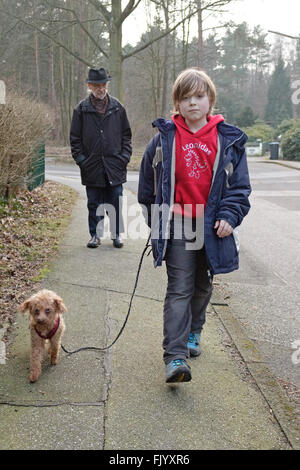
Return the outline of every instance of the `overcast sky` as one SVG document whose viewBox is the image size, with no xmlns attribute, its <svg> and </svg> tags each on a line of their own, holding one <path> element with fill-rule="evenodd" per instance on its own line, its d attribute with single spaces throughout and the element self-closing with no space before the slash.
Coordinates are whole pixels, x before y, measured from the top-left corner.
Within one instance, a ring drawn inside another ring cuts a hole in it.
<svg viewBox="0 0 300 470">
<path fill-rule="evenodd" d="M 226 7 L 228 14 L 222 14 L 222 18 L 229 19 L 239 23 L 245 20 L 251 27 L 260 24 L 264 30 L 273 30 L 294 36 L 300 36 L 300 0 L 236 0 Z M 143 7 L 139 6 L 132 16 L 125 21 L 123 33 L 123 43 L 130 42 L 133 46 L 139 39 L 141 34 L 145 31 L 146 25 L 145 13 Z M 208 19 L 204 27 L 212 26 L 216 23 L 216 19 Z M 274 35 L 270 35 L 270 40 L 274 39 Z M 197 35 L 196 25 L 194 35 Z M 124 4 L 128 3 L 124 0 Z"/>
</svg>

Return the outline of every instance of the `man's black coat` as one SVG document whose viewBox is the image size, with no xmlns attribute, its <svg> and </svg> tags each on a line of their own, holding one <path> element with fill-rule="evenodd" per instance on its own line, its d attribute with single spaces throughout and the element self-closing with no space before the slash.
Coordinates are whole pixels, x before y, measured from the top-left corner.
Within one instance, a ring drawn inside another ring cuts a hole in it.
<svg viewBox="0 0 300 470">
<path fill-rule="evenodd" d="M 88 97 L 78 104 L 74 110 L 73 115 L 70 132 L 70 141 L 72 156 L 80 168 L 82 184 L 88 186 L 97 186 L 101 187 L 105 186 L 105 172 L 111 187 L 126 182 L 126 168 L 131 156 L 132 151 L 131 142 L 131 131 L 126 112 L 123 106 L 116 98 L 109 96 L 109 103 L 106 111 L 103 116 L 98 113 Z"/>
</svg>

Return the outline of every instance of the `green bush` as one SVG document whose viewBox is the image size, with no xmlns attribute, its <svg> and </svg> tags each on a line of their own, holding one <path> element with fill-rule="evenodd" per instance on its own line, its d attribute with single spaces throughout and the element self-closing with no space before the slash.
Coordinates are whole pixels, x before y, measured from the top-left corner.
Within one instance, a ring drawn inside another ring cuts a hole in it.
<svg viewBox="0 0 300 470">
<path fill-rule="evenodd" d="M 277 129 L 277 133 L 278 137 L 279 135 L 283 136 L 286 132 L 293 128 L 300 128 L 300 119 L 286 119 L 281 122 Z"/>
<path fill-rule="evenodd" d="M 249 139 L 249 141 L 254 141 L 260 139 L 264 142 L 272 142 L 274 139 L 274 129 L 263 121 L 259 120 L 257 120 L 253 126 L 244 128 L 243 130 L 247 135 Z"/>
<path fill-rule="evenodd" d="M 300 161 L 300 127 L 295 126 L 297 127 L 293 127 L 283 134 L 282 138 L 281 139 L 281 146 L 283 157 L 283 159 Z"/>
</svg>

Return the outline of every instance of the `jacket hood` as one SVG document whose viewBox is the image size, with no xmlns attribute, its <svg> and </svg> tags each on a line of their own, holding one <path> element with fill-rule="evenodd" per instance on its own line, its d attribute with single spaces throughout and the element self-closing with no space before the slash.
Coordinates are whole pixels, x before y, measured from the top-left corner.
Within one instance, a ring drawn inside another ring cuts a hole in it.
<svg viewBox="0 0 300 470">
<path fill-rule="evenodd" d="M 246 135 L 242 130 L 237 127 L 227 123 L 223 119 L 217 124 L 218 133 L 220 133 L 225 140 L 225 146 L 235 143 L 235 147 L 242 149 L 242 148 L 248 139 Z M 163 135 L 171 131 L 174 132 L 176 127 L 174 122 L 170 119 L 165 119 L 161 117 L 152 122 L 152 126 L 157 128 Z M 217 115 L 212 117 L 222 116 L 221 115 Z"/>
<path fill-rule="evenodd" d="M 175 124 L 177 128 L 181 130 L 181 129 L 189 134 L 193 135 L 195 137 L 201 137 L 208 133 L 221 122 L 225 120 L 224 119 L 222 115 L 209 115 L 207 118 L 207 123 L 200 129 L 196 132 L 191 131 L 187 124 L 186 123 L 184 118 L 179 114 L 176 114 L 172 116 L 172 120 Z"/>
<path fill-rule="evenodd" d="M 161 117 L 152 122 L 152 126 L 157 128 L 160 132 L 167 132 L 171 130 L 175 130 L 175 125 L 172 120 L 168 119 L 168 120 L 164 118 Z"/>
<path fill-rule="evenodd" d="M 226 142 L 226 145 L 233 144 L 231 143 L 235 142 L 235 146 L 240 149 L 242 149 L 245 143 L 247 142 L 248 138 L 247 136 L 242 130 L 235 126 L 229 124 L 225 122 L 222 122 L 218 124 L 218 131 L 224 138 Z"/>
</svg>

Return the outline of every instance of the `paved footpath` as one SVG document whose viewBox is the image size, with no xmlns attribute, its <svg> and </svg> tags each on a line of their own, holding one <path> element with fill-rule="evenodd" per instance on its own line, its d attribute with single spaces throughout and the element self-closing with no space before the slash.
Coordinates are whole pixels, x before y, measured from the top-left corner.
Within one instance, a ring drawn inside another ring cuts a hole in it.
<svg viewBox="0 0 300 470">
<path fill-rule="evenodd" d="M 29 352 L 29 335 L 27 320 L 18 314 L 13 340 L 8 349 L 6 362 L 0 366 L 0 449 L 54 449 L 77 450 L 82 449 L 107 450 L 186 449 L 300 449 L 299 426 L 296 420 L 296 412 L 270 373 L 252 342 L 248 339 L 219 294 L 217 285 L 210 305 L 202 341 L 203 351 L 200 357 L 189 360 L 193 377 L 191 383 L 166 385 L 162 357 L 162 318 L 163 300 L 166 287 L 165 268 L 153 269 L 152 254 L 145 258 L 127 326 L 114 346 L 106 352 L 84 351 L 71 355 L 62 352 L 57 366 L 51 366 L 45 361 L 42 375 L 37 383 L 31 385 L 28 380 Z M 146 240 L 126 240 L 122 250 L 112 248 L 111 240 L 104 240 L 101 246 L 94 250 L 87 249 L 87 215 L 85 194 L 80 193 L 69 228 L 51 265 L 49 275 L 43 282 L 43 287 L 55 290 L 64 300 L 68 309 L 65 318 L 67 328 L 62 342 L 69 351 L 84 346 L 104 347 L 114 339 L 126 316 L 140 258 Z M 126 190 L 128 208 L 136 203 L 136 197 Z"/>
</svg>

